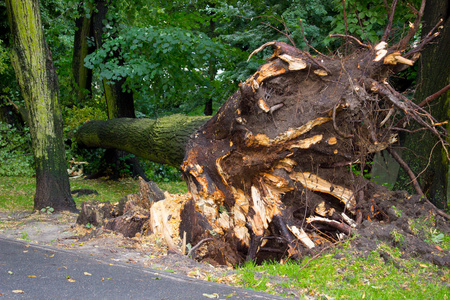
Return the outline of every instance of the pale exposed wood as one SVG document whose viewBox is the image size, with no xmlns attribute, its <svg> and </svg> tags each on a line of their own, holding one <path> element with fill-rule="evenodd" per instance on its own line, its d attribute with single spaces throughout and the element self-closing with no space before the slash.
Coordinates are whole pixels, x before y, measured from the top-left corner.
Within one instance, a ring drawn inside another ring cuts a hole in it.
<svg viewBox="0 0 450 300">
<path fill-rule="evenodd" d="M 278 57 L 289 64 L 289 70 L 294 71 L 305 69 L 307 66 L 307 65 L 303 60 L 303 59 L 291 56 L 287 54 L 281 54 L 283 55 L 279 55 Z"/>
<path fill-rule="evenodd" d="M 280 134 L 274 139 L 269 141 L 270 144 L 275 145 L 282 144 L 290 140 L 292 140 L 308 132 L 313 128 L 316 126 L 323 124 L 331 120 L 331 118 L 327 117 L 320 117 L 310 121 L 300 127 L 296 128 L 291 128 L 285 132 Z"/>
<path fill-rule="evenodd" d="M 276 61 L 272 62 L 270 62 L 262 66 L 260 70 L 255 73 L 254 75 L 259 85 L 262 81 L 268 78 L 280 75 L 286 72 L 286 70 L 282 67 L 278 65 Z M 250 80 L 253 81 L 253 79 Z"/>
<path fill-rule="evenodd" d="M 286 170 L 286 171 L 290 173 L 297 164 L 298 163 L 294 160 L 289 158 L 285 158 L 279 161 L 278 161 L 274 168 L 276 169 L 278 168 L 282 168 Z"/>
<path fill-rule="evenodd" d="M 356 222 L 347 215 L 345 213 L 341 213 L 341 215 L 343 218 L 343 220 L 353 228 L 356 228 L 357 224 Z"/>
<path fill-rule="evenodd" d="M 401 52 L 397 51 L 387 55 L 384 59 L 384 64 L 388 64 L 395 65 L 398 63 L 400 63 L 412 66 L 414 63 L 414 61 L 409 59 L 407 59 L 401 56 Z"/>
<path fill-rule="evenodd" d="M 267 113 L 270 111 L 270 107 L 267 104 L 263 99 L 259 99 L 258 102 L 258 107 L 262 110 Z"/>
<path fill-rule="evenodd" d="M 313 71 L 314 73 L 315 74 L 319 76 L 327 76 L 328 74 L 329 73 L 324 70 L 320 69 L 317 69 Z"/>
<path fill-rule="evenodd" d="M 314 242 L 313 242 L 302 228 L 300 228 L 300 229 L 295 226 L 288 226 L 287 224 L 288 229 L 294 234 L 296 238 L 304 244 L 307 248 L 311 249 L 315 247 L 315 246 Z"/>
<path fill-rule="evenodd" d="M 183 231 L 183 235 L 182 244 L 181 251 L 184 255 L 186 252 L 186 231 Z"/>
<path fill-rule="evenodd" d="M 306 219 L 307 224 L 308 223 L 319 222 L 325 224 L 326 224 L 339 230 L 347 235 L 351 235 L 352 231 L 352 228 L 349 226 L 343 223 L 333 220 L 328 219 L 321 217 L 310 217 Z"/>
<path fill-rule="evenodd" d="M 265 205 L 264 201 L 261 197 L 261 195 L 259 191 L 256 187 L 252 186 L 251 189 L 251 195 L 253 203 L 252 207 L 255 212 L 254 216 L 252 217 L 250 221 L 252 224 L 254 233 L 257 235 L 263 235 L 264 233 L 264 229 L 268 228 L 268 219 L 271 216 L 267 216 L 266 213 Z"/>
<path fill-rule="evenodd" d="M 314 174 L 307 172 L 300 173 L 298 172 L 294 172 L 290 174 L 291 179 L 301 183 L 304 187 L 311 190 L 329 194 L 341 200 L 348 209 L 353 213 L 356 203 L 355 199 L 353 196 L 353 192 L 348 189 L 331 183 L 321 178 Z"/>
<path fill-rule="evenodd" d="M 328 139 L 327 142 L 329 145 L 333 145 L 337 144 L 337 139 L 334 137 L 332 137 Z"/>
<path fill-rule="evenodd" d="M 325 217 L 328 213 L 328 211 L 325 206 L 325 202 L 323 201 L 317 205 L 314 211 L 317 214 L 323 217 Z"/>
<path fill-rule="evenodd" d="M 387 43 L 388 42 L 382 41 L 381 42 L 377 44 L 377 45 L 373 48 L 377 51 L 381 50 L 386 49 Z"/>
<path fill-rule="evenodd" d="M 376 54 L 376 56 L 374 60 L 373 61 L 377 62 L 384 58 L 386 56 L 387 52 L 387 50 L 378 50 Z"/>
<path fill-rule="evenodd" d="M 277 192 L 285 193 L 286 192 L 293 190 L 293 187 L 290 186 L 288 181 L 285 179 L 281 177 L 268 173 L 262 173 L 265 184 L 266 183 L 276 188 Z"/>
<path fill-rule="evenodd" d="M 300 140 L 296 142 L 290 146 L 291 149 L 295 148 L 306 149 L 310 148 L 312 144 L 313 145 L 316 144 L 322 140 L 323 136 L 324 135 L 316 135 L 312 137 L 304 139 L 305 140 Z"/>
<path fill-rule="evenodd" d="M 189 195 L 180 196 L 174 197 L 166 192 L 164 200 L 154 203 L 150 209 L 150 228 L 153 234 L 165 240 L 166 243 L 171 251 L 180 252 L 180 251 L 176 245 L 182 242 L 178 232 L 181 220 L 180 215 L 181 210 L 184 205 L 189 199 Z"/>
</svg>

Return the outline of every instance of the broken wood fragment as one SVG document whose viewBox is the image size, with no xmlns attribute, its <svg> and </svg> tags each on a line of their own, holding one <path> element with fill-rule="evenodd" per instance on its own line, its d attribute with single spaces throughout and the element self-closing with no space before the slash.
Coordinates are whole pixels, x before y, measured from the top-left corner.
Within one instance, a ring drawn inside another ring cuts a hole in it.
<svg viewBox="0 0 450 300">
<path fill-rule="evenodd" d="M 338 230 L 346 234 L 347 235 L 351 235 L 352 233 L 352 229 L 350 226 L 338 221 L 332 220 L 326 218 L 320 217 L 310 217 L 306 219 L 307 224 L 308 223 L 313 223 L 315 222 L 325 224 L 337 229 Z"/>
<path fill-rule="evenodd" d="M 307 172 L 300 173 L 294 172 L 290 174 L 291 179 L 301 183 L 305 188 L 315 191 L 329 194 L 335 197 L 341 201 L 351 212 L 355 212 L 354 211 L 356 204 L 353 191 L 338 185 L 335 185 L 319 177 L 314 174 Z"/>
</svg>

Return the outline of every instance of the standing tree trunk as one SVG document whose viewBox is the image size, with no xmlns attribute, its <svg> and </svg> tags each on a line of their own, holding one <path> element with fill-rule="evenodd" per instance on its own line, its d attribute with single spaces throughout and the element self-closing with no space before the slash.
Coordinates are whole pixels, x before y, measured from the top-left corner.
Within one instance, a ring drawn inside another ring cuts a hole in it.
<svg viewBox="0 0 450 300">
<path fill-rule="evenodd" d="M 418 73 L 418 86 L 415 96 L 416 102 L 419 103 L 429 96 L 439 91 L 450 83 L 450 57 L 449 53 L 450 37 L 450 0 L 432 0 L 427 2 L 424 14 L 422 34 L 424 36 L 442 19 L 443 28 L 436 42 L 424 49 Z M 404 147 L 408 149 L 402 152 L 403 158 L 408 164 L 416 175 L 421 173 L 418 180 L 427 198 L 437 206 L 441 208 L 447 208 L 448 159 L 445 152 L 437 138 L 427 131 L 420 131 L 413 134 L 407 134 L 405 138 Z M 432 115 L 439 121 L 450 120 L 450 92 L 447 92 L 427 105 L 430 109 Z M 411 181 L 403 170 L 397 179 L 396 188 L 412 190 L 408 185 Z M 414 130 L 420 127 L 413 123 L 410 129 Z M 448 130 L 450 125 L 446 124 Z"/>
<path fill-rule="evenodd" d="M 212 87 L 217 73 L 216 61 L 213 54 L 211 57 L 209 60 L 208 65 L 208 73 L 209 81 Z M 209 116 L 213 115 L 213 99 L 211 95 L 210 98 L 206 100 L 204 110 L 204 115 Z M 209 22 L 209 28 L 208 35 L 211 39 L 215 38 L 216 34 L 215 33 L 215 22 L 212 18 Z M 208 3 L 208 5 L 214 8 L 215 6 L 214 4 Z"/>
<path fill-rule="evenodd" d="M 74 38 L 74 46 L 72 68 L 72 73 L 74 78 L 75 88 L 79 104 L 80 103 L 85 104 L 86 99 L 91 96 L 92 90 L 92 70 L 85 67 L 84 64 L 84 60 L 87 55 L 94 50 L 93 47 L 89 47 L 88 38 L 92 33 L 92 18 L 87 18 L 84 12 L 81 8 L 81 3 L 79 3 L 81 16 L 75 20 L 75 26 L 77 27 Z"/>
<path fill-rule="evenodd" d="M 123 118 L 135 118 L 135 114 L 133 93 L 122 88 L 127 78 L 123 78 L 115 82 L 110 82 L 105 79 L 102 80 L 104 91 L 104 95 L 107 107 L 107 111 L 108 119 Z M 125 168 L 124 163 L 128 166 L 132 176 L 135 177 L 139 176 L 147 180 L 144 170 L 141 168 L 138 158 L 122 150 L 112 148 L 107 149 L 102 159 L 102 163 L 98 172 L 88 177 L 95 178 L 107 175 L 112 179 L 118 179 L 120 176 L 120 170 Z M 108 10 L 108 5 L 107 1 L 98 1 L 96 4 L 96 13 L 93 14 L 92 27 L 93 35 L 97 49 L 100 49 L 103 43 L 104 24 Z M 118 53 L 120 49 L 115 52 Z"/>
<path fill-rule="evenodd" d="M 108 119 L 119 118 L 135 118 L 134 101 L 132 92 L 124 91 L 123 88 L 126 78 L 124 78 L 116 82 L 111 82 L 106 79 L 103 79 L 104 94 L 107 106 Z M 97 49 L 101 49 L 103 42 L 103 35 L 105 28 L 104 23 L 107 17 L 108 9 L 108 5 L 107 1 L 98 1 L 96 4 L 96 13 L 93 14 L 92 26 L 92 30 L 95 43 Z M 120 51 L 116 49 L 116 53 Z"/>
<path fill-rule="evenodd" d="M 49 206 L 57 210 L 76 210 L 75 204 L 70 193 L 70 187 L 66 167 L 65 152 L 63 142 L 62 117 L 59 105 L 59 95 L 57 77 L 52 60 L 50 51 L 44 37 L 41 22 L 39 4 L 38 0 L 21 0 L 15 1 L 7 0 L 7 7 L 10 26 L 13 38 L 12 61 L 27 109 L 34 156 L 36 164 L 36 192 L 34 202 L 34 209 L 38 210 Z"/>
</svg>

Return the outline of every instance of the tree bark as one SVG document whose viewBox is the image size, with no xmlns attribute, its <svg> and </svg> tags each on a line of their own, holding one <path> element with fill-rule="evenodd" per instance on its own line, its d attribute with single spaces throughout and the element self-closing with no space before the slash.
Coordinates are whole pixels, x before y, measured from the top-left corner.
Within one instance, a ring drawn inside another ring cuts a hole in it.
<svg viewBox="0 0 450 300">
<path fill-rule="evenodd" d="M 419 103 L 427 97 L 443 88 L 450 83 L 450 58 L 449 54 L 450 36 L 450 1 L 432 0 L 426 2 L 422 32 L 423 37 L 436 25 L 439 19 L 443 18 L 442 29 L 436 43 L 428 46 L 423 51 L 419 66 L 418 77 L 418 86 L 415 95 L 415 102 Z M 428 132 L 421 131 L 414 134 L 406 134 L 404 146 L 407 150 L 402 151 L 402 157 L 416 175 L 421 186 L 428 199 L 439 208 L 447 208 L 448 168 L 449 163 L 446 153 L 436 137 Z M 443 95 L 428 105 L 431 114 L 439 121 L 450 120 L 450 91 Z M 402 170 L 397 178 L 396 189 L 405 189 L 413 191 L 410 185 L 411 180 Z M 410 130 L 418 129 L 418 124 L 411 124 Z M 446 130 L 450 129 L 448 124 Z"/>
<path fill-rule="evenodd" d="M 115 148 L 120 149 L 155 162 L 171 165 L 177 167 L 181 166 L 185 153 L 185 146 L 191 134 L 205 122 L 210 118 L 208 117 L 192 117 L 180 115 L 174 115 L 157 119 L 139 119 L 125 118 L 113 119 L 106 121 L 92 121 L 85 124 L 79 129 L 76 139 L 81 146 L 90 147 Z"/>
<path fill-rule="evenodd" d="M 213 83 L 215 79 L 217 73 L 216 62 L 213 54 L 209 60 L 208 65 L 208 72 L 209 80 L 211 84 L 211 86 L 214 86 Z M 213 112 L 213 100 L 212 96 L 208 99 L 207 99 L 205 104 L 204 111 L 204 115 L 208 116 L 212 116 Z M 209 22 L 209 26 L 208 35 L 212 40 L 216 37 L 215 30 L 215 23 L 213 19 L 212 18 Z M 209 6 L 214 8 L 216 4 L 208 3 Z"/>
<path fill-rule="evenodd" d="M 70 187 L 66 167 L 65 152 L 63 142 L 62 117 L 59 105 L 59 95 L 57 77 L 53 64 L 50 51 L 47 45 L 43 34 L 38 0 L 27 0 L 13 1 L 7 0 L 7 7 L 10 26 L 13 38 L 12 61 L 27 109 L 33 152 L 36 164 L 36 192 L 34 202 L 34 209 L 38 210 L 49 206 L 57 210 L 76 210 L 75 204 L 70 193 Z"/>
<path fill-rule="evenodd" d="M 74 36 L 74 46 L 72 68 L 72 72 L 75 84 L 75 89 L 77 94 L 78 100 L 77 104 L 81 103 L 84 104 L 86 99 L 92 94 L 92 70 L 85 67 L 84 64 L 84 60 L 87 55 L 94 50 L 95 47 L 89 46 L 88 37 L 93 34 L 92 27 L 92 18 L 86 18 L 80 6 L 81 16 L 75 20 L 75 25 L 77 29 Z"/>
<path fill-rule="evenodd" d="M 107 110 L 108 119 L 121 118 L 135 118 L 135 112 L 133 94 L 131 91 L 124 91 L 125 77 L 120 80 L 113 82 L 104 79 L 102 80 Z M 141 177 L 147 180 L 145 173 L 141 167 L 139 161 L 136 157 L 132 156 L 125 152 L 114 148 L 106 149 L 106 151 L 102 158 L 102 163 L 97 173 L 91 175 L 87 178 L 96 178 L 107 175 L 112 179 L 118 179 L 120 175 L 120 170 L 124 169 L 124 163 L 130 171 L 133 177 Z M 103 34 L 105 30 L 105 22 L 108 11 L 108 5 L 107 1 L 96 1 L 96 11 L 93 15 L 91 25 L 94 38 L 97 49 L 100 49 L 103 43 Z M 112 168 L 112 173 L 108 174 L 108 170 Z M 119 53 L 120 49 L 114 52 Z"/>
</svg>

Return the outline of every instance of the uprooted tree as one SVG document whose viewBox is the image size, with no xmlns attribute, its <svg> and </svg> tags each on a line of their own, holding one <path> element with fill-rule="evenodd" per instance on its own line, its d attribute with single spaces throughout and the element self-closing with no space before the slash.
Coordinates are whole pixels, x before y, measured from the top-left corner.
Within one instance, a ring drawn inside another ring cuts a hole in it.
<svg viewBox="0 0 450 300">
<path fill-rule="evenodd" d="M 389 191 L 354 174 L 349 166 L 359 163 L 364 166 L 367 155 L 390 147 L 396 140 L 396 128 L 406 120 L 413 120 L 437 136 L 444 145 L 446 131 L 431 115 L 392 88 L 387 81 L 394 73 L 413 64 L 423 46 L 436 36 L 436 28 L 413 49 L 407 49 L 409 42 L 418 28 L 424 3 L 406 37 L 390 47 L 384 40 L 375 45 L 366 45 L 353 37 L 345 35 L 340 36 L 353 45 L 352 52 L 344 57 L 320 55 L 314 56 L 281 42 L 268 42 L 253 53 L 270 46 L 274 53 L 252 76 L 245 81 L 212 118 L 195 130 L 205 120 L 176 117 L 152 121 L 127 119 L 87 123 L 79 130 L 78 141 L 90 147 L 117 147 L 160 162 L 175 164 L 180 163 L 180 153 L 185 154 L 181 167 L 191 193 L 177 204 L 168 199 L 154 203 L 146 198 L 142 206 L 147 208 L 152 229 L 170 238 L 178 234 L 188 243 L 195 244 L 209 240 L 208 251 L 215 252 L 216 261 L 232 264 L 262 256 L 296 258 L 323 241 L 324 233 L 337 239 L 339 234 L 349 235 L 362 221 L 388 217 L 379 211 L 380 193 L 389 198 Z M 147 151 L 144 143 L 160 142 L 162 137 L 173 145 L 161 143 Z M 124 135 L 123 140 L 112 141 L 118 125 Z M 169 148 L 179 153 L 168 158 Z M 167 225 L 168 215 L 175 220 L 171 226 Z M 190 124 L 180 131 L 180 124 Z M 388 28 L 385 37 L 389 36 Z"/>
</svg>

